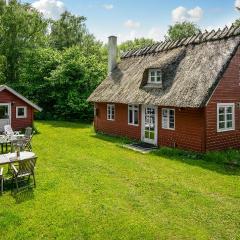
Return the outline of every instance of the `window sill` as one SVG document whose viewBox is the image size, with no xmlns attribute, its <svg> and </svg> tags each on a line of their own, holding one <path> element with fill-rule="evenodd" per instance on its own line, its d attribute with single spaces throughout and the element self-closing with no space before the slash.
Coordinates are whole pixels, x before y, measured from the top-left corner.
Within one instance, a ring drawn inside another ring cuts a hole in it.
<svg viewBox="0 0 240 240">
<path fill-rule="evenodd" d="M 27 117 L 26 116 L 20 117 L 22 116 L 16 116 L 16 119 L 26 119 Z"/>
<path fill-rule="evenodd" d="M 161 89 L 163 88 L 162 83 L 149 83 L 149 82 L 144 86 L 143 87 L 143 88 L 150 89 L 154 88 Z"/>
<path fill-rule="evenodd" d="M 140 125 L 138 124 L 134 124 L 128 123 L 129 126 L 133 126 L 138 127 Z"/>
<path fill-rule="evenodd" d="M 235 129 L 222 129 L 224 130 L 218 129 L 217 132 L 220 133 L 232 131 L 235 131 Z"/>
<path fill-rule="evenodd" d="M 163 130 L 168 130 L 175 131 L 175 128 L 164 128 L 162 127 Z"/>
<path fill-rule="evenodd" d="M 107 119 L 107 121 L 115 121 L 115 119 Z"/>
</svg>

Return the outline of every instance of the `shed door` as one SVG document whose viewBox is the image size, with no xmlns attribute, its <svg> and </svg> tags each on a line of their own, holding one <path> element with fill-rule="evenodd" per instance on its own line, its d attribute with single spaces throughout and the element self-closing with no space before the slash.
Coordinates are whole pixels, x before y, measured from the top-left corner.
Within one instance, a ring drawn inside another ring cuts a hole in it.
<svg viewBox="0 0 240 240">
<path fill-rule="evenodd" d="M 9 103 L 0 103 L 0 131 L 4 131 L 4 126 L 7 125 L 11 124 L 11 104 Z"/>
</svg>

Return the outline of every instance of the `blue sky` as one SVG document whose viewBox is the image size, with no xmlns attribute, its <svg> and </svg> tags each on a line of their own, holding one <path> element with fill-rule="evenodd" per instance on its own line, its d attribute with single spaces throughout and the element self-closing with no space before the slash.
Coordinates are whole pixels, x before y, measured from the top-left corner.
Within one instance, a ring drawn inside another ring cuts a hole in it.
<svg viewBox="0 0 240 240">
<path fill-rule="evenodd" d="M 223 27 L 232 23 L 235 19 L 240 18 L 240 11 L 236 10 L 235 6 L 240 6 L 240 0 L 84 0 L 23 0 L 32 4 L 47 17 L 57 18 L 62 11 L 66 9 L 77 15 L 82 15 L 87 17 L 87 27 L 97 38 L 106 42 L 108 35 L 117 35 L 120 42 L 137 37 L 150 37 L 156 40 L 162 40 L 169 26 L 177 21 L 182 21 L 186 20 L 193 21 L 203 29 L 209 29 Z"/>
</svg>

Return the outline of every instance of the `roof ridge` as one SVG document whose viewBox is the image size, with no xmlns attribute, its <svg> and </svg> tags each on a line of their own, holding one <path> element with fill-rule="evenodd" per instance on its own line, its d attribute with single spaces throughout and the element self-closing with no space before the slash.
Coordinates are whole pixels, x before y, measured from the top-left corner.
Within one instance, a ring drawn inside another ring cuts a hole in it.
<svg viewBox="0 0 240 240">
<path fill-rule="evenodd" d="M 176 48 L 184 46 L 187 46 L 191 44 L 201 44 L 199 43 L 214 41 L 232 37 L 240 35 L 240 26 L 235 26 L 233 23 L 230 27 L 226 26 L 222 29 L 207 31 L 206 29 L 204 32 L 200 32 L 196 34 L 189 37 L 184 38 L 180 40 L 172 40 L 166 39 L 165 41 L 161 41 L 154 44 L 149 45 L 142 48 L 134 49 L 125 52 L 121 55 L 121 59 L 140 56 L 166 51 Z"/>
</svg>

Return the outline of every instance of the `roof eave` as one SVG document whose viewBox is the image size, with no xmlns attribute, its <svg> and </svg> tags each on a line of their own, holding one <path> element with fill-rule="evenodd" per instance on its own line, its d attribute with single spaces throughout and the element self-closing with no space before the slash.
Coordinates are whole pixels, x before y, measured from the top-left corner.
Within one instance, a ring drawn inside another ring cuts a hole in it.
<svg viewBox="0 0 240 240">
<path fill-rule="evenodd" d="M 19 93 L 17 92 L 13 89 L 5 85 L 2 85 L 0 88 L 0 92 L 4 90 L 7 90 L 8 91 L 22 100 L 31 106 L 36 110 L 40 112 L 43 110 L 42 108 L 33 103 L 29 100 Z"/>
</svg>

